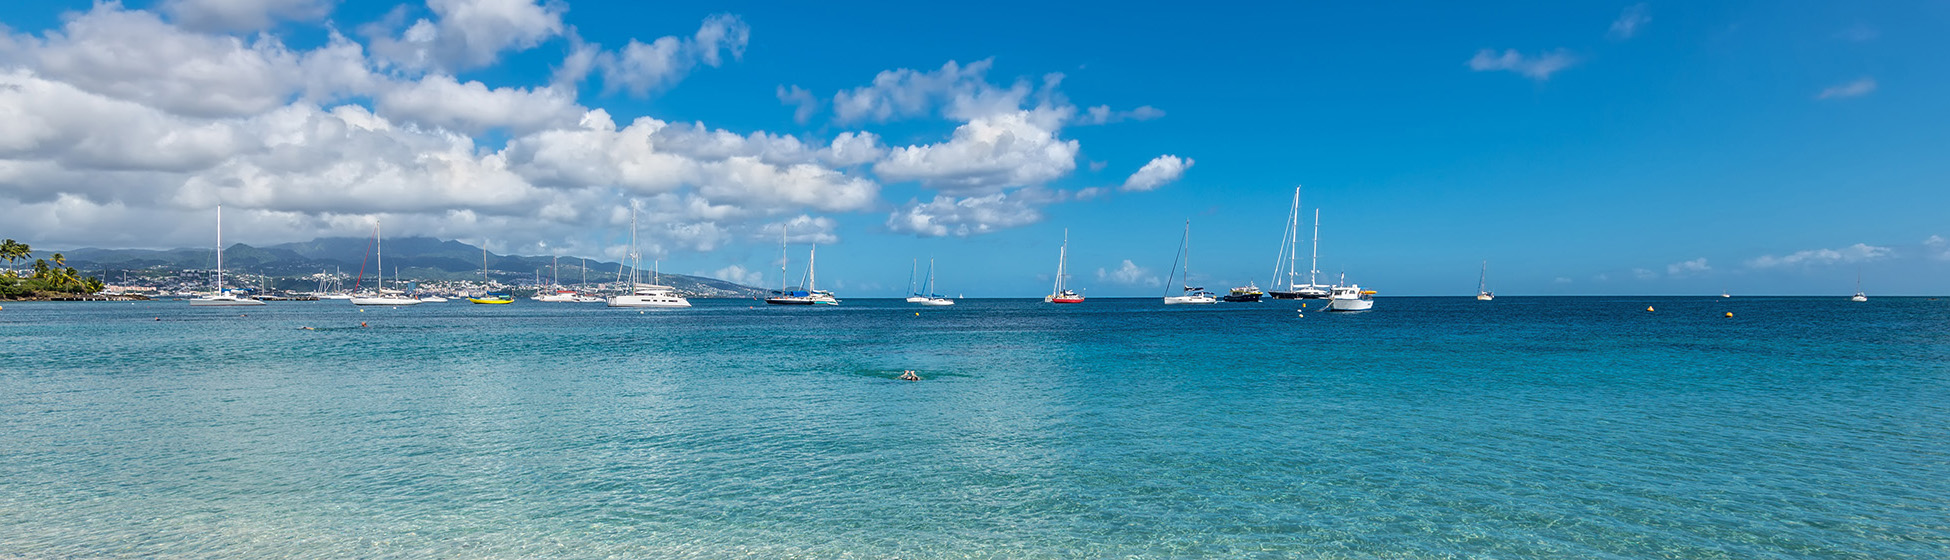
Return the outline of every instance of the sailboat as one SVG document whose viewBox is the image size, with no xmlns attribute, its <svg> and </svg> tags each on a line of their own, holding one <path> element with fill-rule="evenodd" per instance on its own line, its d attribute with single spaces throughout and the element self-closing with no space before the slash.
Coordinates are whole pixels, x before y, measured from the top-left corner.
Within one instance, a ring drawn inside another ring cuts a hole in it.
<svg viewBox="0 0 1950 560">
<path fill-rule="evenodd" d="M 640 264 L 641 256 L 636 247 L 636 225 L 637 208 L 633 202 L 631 220 L 631 238 L 628 256 L 631 260 L 628 278 L 629 293 L 610 297 L 607 301 L 608 307 L 687 308 L 692 306 L 687 299 L 674 294 L 674 287 L 657 284 L 659 273 L 653 273 L 653 282 L 649 284 L 639 284 Z"/>
<path fill-rule="evenodd" d="M 193 306 L 257 306 L 266 305 L 263 301 L 247 298 L 241 298 L 231 294 L 223 288 L 222 262 L 223 250 L 221 235 L 221 205 L 217 209 L 217 226 L 216 285 L 217 293 L 213 295 L 192 299 L 189 303 Z"/>
<path fill-rule="evenodd" d="M 1318 249 L 1319 209 L 1315 211 L 1310 269 L 1306 284 L 1298 283 L 1297 266 L 1297 235 L 1300 225 L 1300 187 L 1296 187 L 1287 225 L 1283 236 L 1280 254 L 1276 256 L 1276 266 L 1271 286 L 1277 288 L 1283 285 L 1286 289 L 1273 289 L 1267 293 L 1276 299 L 1327 299 L 1330 295 L 1328 287 L 1318 283 Z M 1279 279 L 1283 270 L 1287 280 L 1282 284 Z"/>
<path fill-rule="evenodd" d="M 483 239 L 482 251 L 483 257 L 483 287 L 484 293 L 479 297 L 469 297 L 468 301 L 475 304 L 511 304 L 515 300 L 510 293 L 491 291 L 491 281 L 489 276 L 487 240 Z"/>
<path fill-rule="evenodd" d="M 1494 297 L 1493 292 L 1487 290 L 1486 285 L 1487 261 L 1483 261 L 1482 270 L 1479 280 L 1479 292 L 1475 298 L 1480 301 L 1492 301 Z"/>
<path fill-rule="evenodd" d="M 929 297 L 917 290 L 916 278 L 915 273 L 918 267 L 918 258 L 911 262 L 910 277 L 910 289 L 905 301 L 911 303 L 924 303 L 928 301 Z"/>
<path fill-rule="evenodd" d="M 1179 304 L 1210 304 L 1218 302 L 1214 295 L 1200 287 L 1194 287 L 1190 285 L 1189 274 L 1189 220 L 1187 220 L 1178 255 L 1175 257 L 1172 275 L 1167 278 L 1167 286 L 1172 283 L 1172 279 L 1178 277 L 1177 273 L 1181 268 L 1177 265 L 1182 259 L 1184 274 L 1181 295 L 1171 296 L 1168 287 L 1163 302 L 1168 305 Z"/>
<path fill-rule="evenodd" d="M 351 298 L 351 303 L 355 305 L 374 306 L 390 306 L 413 305 L 421 303 L 419 299 L 392 294 L 388 294 L 384 287 L 383 246 L 383 240 L 380 223 L 375 220 L 375 250 L 379 272 L 378 277 L 379 286 L 376 292 Z"/>
<path fill-rule="evenodd" d="M 1084 296 L 1077 292 L 1067 288 L 1067 229 L 1064 229 L 1064 240 L 1059 250 L 1059 262 L 1056 274 L 1052 293 L 1044 298 L 1045 303 L 1069 304 L 1074 303 L 1081 303 L 1085 300 Z"/>
<path fill-rule="evenodd" d="M 926 285 L 926 292 L 928 295 L 924 297 L 920 303 L 925 306 L 951 306 L 955 304 L 954 300 L 939 295 L 935 293 L 935 270 L 934 261 L 931 257 L 929 272 Z"/>
<path fill-rule="evenodd" d="M 559 256 L 554 256 L 552 263 L 552 275 L 551 280 L 552 292 L 539 291 L 533 299 L 541 302 L 576 303 L 581 301 L 576 292 L 562 287 L 559 278 Z"/>
<path fill-rule="evenodd" d="M 838 305 L 840 301 L 829 292 L 816 289 L 816 242 L 809 251 L 808 267 L 805 275 L 804 290 L 789 290 L 785 280 L 786 264 L 783 255 L 781 265 L 782 275 L 782 289 L 774 292 L 774 296 L 765 300 L 768 304 L 779 305 Z M 781 237 L 782 255 L 786 252 L 786 233 L 782 227 Z"/>
<path fill-rule="evenodd" d="M 587 258 L 580 258 L 580 262 L 581 280 L 578 286 L 579 292 L 576 296 L 576 301 L 580 303 L 601 303 L 606 301 L 606 298 L 587 293 Z"/>
<path fill-rule="evenodd" d="M 1854 302 L 1864 302 L 1868 301 L 1866 294 L 1861 289 L 1861 280 L 1860 273 L 1858 270 L 1857 287 L 1857 292 L 1849 299 Z"/>
</svg>

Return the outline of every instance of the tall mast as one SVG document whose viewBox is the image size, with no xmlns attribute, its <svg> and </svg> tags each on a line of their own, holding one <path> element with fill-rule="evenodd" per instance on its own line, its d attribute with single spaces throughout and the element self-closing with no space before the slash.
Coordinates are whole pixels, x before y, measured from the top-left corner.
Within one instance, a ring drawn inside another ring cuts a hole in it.
<svg viewBox="0 0 1950 560">
<path fill-rule="evenodd" d="M 781 264 L 781 293 L 783 294 L 787 291 L 789 279 L 787 268 L 789 257 L 787 253 L 787 224 L 781 222 L 781 251 L 782 255 Z"/>
<path fill-rule="evenodd" d="M 482 247 L 483 257 L 483 283 L 484 289 L 487 289 L 489 283 L 488 266 L 487 262 L 488 252 L 487 246 L 488 240 L 484 238 Z"/>
<path fill-rule="evenodd" d="M 910 288 L 909 295 L 917 295 L 918 292 L 915 291 L 916 286 L 915 281 L 915 273 L 918 266 L 918 259 L 911 261 L 910 278 Z M 932 265 L 932 259 L 931 261 L 931 267 Z"/>
<path fill-rule="evenodd" d="M 634 294 L 639 280 L 638 271 L 640 267 L 640 255 L 637 250 L 637 203 L 632 199 L 631 230 L 630 244 L 628 257 L 631 261 L 629 276 L 629 290 Z"/>
<path fill-rule="evenodd" d="M 1479 277 L 1479 294 L 1486 291 L 1487 260 L 1484 260 L 1482 266 L 1482 271 Z"/>
<path fill-rule="evenodd" d="M 1185 224 L 1183 237 L 1184 241 L 1185 275 L 1183 280 L 1188 291 L 1191 287 L 1189 277 L 1190 273 L 1189 266 L 1189 257 L 1190 253 L 1189 240 L 1189 219 Z"/>
<path fill-rule="evenodd" d="M 1297 273 L 1294 266 L 1297 256 L 1298 209 L 1300 209 L 1301 187 L 1296 186 L 1295 193 L 1290 212 L 1290 224 L 1288 245 L 1289 251 L 1287 264 L 1288 280 L 1288 290 L 1293 291 Z"/>
<path fill-rule="evenodd" d="M 1065 285 L 1064 279 L 1067 253 L 1067 227 L 1064 231 L 1064 240 L 1059 251 L 1059 265 L 1054 283 L 1054 294 L 1060 295 Z"/>
<path fill-rule="evenodd" d="M 928 297 L 934 297 L 935 289 L 935 261 L 931 256 L 930 263 L 930 273 L 927 280 L 927 287 Z"/>
<path fill-rule="evenodd" d="M 809 254 L 807 292 L 813 292 L 816 288 L 816 248 L 817 244 L 815 240 L 812 244 Z"/>
<path fill-rule="evenodd" d="M 1317 286 L 1316 277 L 1319 271 L 1317 270 L 1318 246 L 1319 209 L 1316 208 L 1314 220 L 1311 263 L 1310 263 L 1309 286 Z"/>
<path fill-rule="evenodd" d="M 378 277 L 379 289 L 382 295 L 384 290 L 383 257 L 383 238 L 380 221 L 375 218 L 375 245 L 377 257 Z"/>
<path fill-rule="evenodd" d="M 217 265 L 216 288 L 218 295 L 222 295 L 223 291 L 222 267 L 223 245 L 222 247 L 221 205 L 218 205 L 217 212 L 217 247 L 216 251 L 217 255 L 216 261 Z"/>
</svg>

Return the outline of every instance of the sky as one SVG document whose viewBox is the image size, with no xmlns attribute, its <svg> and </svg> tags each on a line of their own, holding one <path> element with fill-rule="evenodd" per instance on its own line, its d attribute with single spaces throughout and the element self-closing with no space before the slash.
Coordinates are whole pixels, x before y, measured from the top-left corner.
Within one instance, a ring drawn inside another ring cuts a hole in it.
<svg viewBox="0 0 1950 560">
<path fill-rule="evenodd" d="M 420 235 L 488 244 L 496 252 L 615 259 L 627 254 L 632 205 L 637 208 L 639 251 L 665 269 L 772 287 L 780 283 L 781 233 L 787 238 L 785 278 L 797 284 L 811 243 L 818 242 L 819 286 L 846 298 L 904 295 L 912 263 L 936 260 L 941 294 L 1024 298 L 1048 293 L 1066 230 L 1073 286 L 1093 296 L 1162 296 L 1188 219 L 1192 283 L 1219 291 L 1251 281 L 1268 288 L 1296 186 L 1307 218 L 1320 211 L 1320 271 L 1387 295 L 1473 295 L 1483 263 L 1498 294 L 1842 294 L 1950 294 L 1950 83 L 1950 2 L 1295 2 L 1253 7 L 1128 3 L 797 3 L 478 0 L 134 0 L 8 2 L 0 13 L 0 235 L 44 247 L 174 248 L 214 244 L 216 204 L 225 205 L 225 242 L 266 245 L 325 236 Z"/>
</svg>

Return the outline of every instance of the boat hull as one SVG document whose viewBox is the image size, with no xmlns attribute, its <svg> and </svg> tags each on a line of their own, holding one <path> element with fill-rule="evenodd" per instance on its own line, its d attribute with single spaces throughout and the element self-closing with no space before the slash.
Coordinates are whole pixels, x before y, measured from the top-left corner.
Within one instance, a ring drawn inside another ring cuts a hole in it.
<svg viewBox="0 0 1950 560">
<path fill-rule="evenodd" d="M 469 302 L 476 304 L 503 305 L 513 303 L 514 300 L 510 299 L 500 299 L 478 298 L 468 298 Z"/>
<path fill-rule="evenodd" d="M 1084 302 L 1084 297 L 1046 297 L 1045 300 L 1048 303 L 1063 304 L 1074 304 Z"/>
<path fill-rule="evenodd" d="M 422 302 L 416 299 L 385 297 L 355 297 L 350 300 L 352 304 L 363 306 L 395 306 L 416 305 Z"/>
<path fill-rule="evenodd" d="M 954 300 L 945 298 L 929 298 L 919 302 L 924 306 L 950 306 L 955 305 Z"/>
<path fill-rule="evenodd" d="M 1251 294 L 1230 294 L 1222 297 L 1221 299 L 1226 302 L 1261 302 L 1263 294 L 1253 293 Z"/>
<path fill-rule="evenodd" d="M 931 299 L 926 297 L 920 296 L 911 296 L 907 297 L 905 301 L 909 303 L 925 303 Z"/>
<path fill-rule="evenodd" d="M 190 300 L 189 305 L 194 306 L 262 306 L 266 304 L 262 301 L 251 299 L 229 297 L 227 298 L 197 299 Z"/>
<path fill-rule="evenodd" d="M 1309 300 L 1328 299 L 1330 295 L 1324 292 L 1319 293 L 1303 291 L 1270 291 L 1265 293 L 1275 299 L 1296 300 Z"/>
<path fill-rule="evenodd" d="M 1476 298 L 1479 301 L 1491 301 L 1495 298 L 1492 294 L 1485 293 L 1477 295 Z"/>
<path fill-rule="evenodd" d="M 1337 298 L 1331 300 L 1327 310 L 1335 312 L 1345 312 L 1366 311 L 1371 310 L 1374 304 L 1373 299 L 1353 299 Z"/>
<path fill-rule="evenodd" d="M 1163 298 L 1164 304 L 1169 305 L 1194 304 L 1211 304 L 1216 303 L 1216 299 L 1209 296 L 1173 296 Z"/>
<path fill-rule="evenodd" d="M 617 296 L 608 299 L 607 303 L 609 307 L 664 308 L 687 308 L 692 306 L 687 299 L 673 296 L 653 296 L 631 295 L 629 296 Z"/>
</svg>

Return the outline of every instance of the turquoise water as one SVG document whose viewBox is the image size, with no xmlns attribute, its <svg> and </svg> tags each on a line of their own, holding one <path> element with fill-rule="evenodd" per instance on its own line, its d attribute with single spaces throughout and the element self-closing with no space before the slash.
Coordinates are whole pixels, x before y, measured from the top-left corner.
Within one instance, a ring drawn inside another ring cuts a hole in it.
<svg viewBox="0 0 1950 560">
<path fill-rule="evenodd" d="M 973 299 L 949 309 L 855 299 L 838 308 L 747 308 L 750 302 L 701 300 L 693 310 L 637 312 L 583 304 L 437 305 L 361 311 L 341 302 L 289 302 L 251 309 L 190 308 L 184 303 L 6 303 L 0 313 L 0 558 L 1950 558 L 1950 302 L 1921 299 L 1505 298 L 1486 304 L 1463 298 L 1386 298 L 1373 313 L 1295 317 L 1290 302 L 1166 308 L 1153 300 L 1095 300 L 1075 306 Z M 919 369 L 922 383 L 895 380 L 902 369 Z"/>
</svg>

